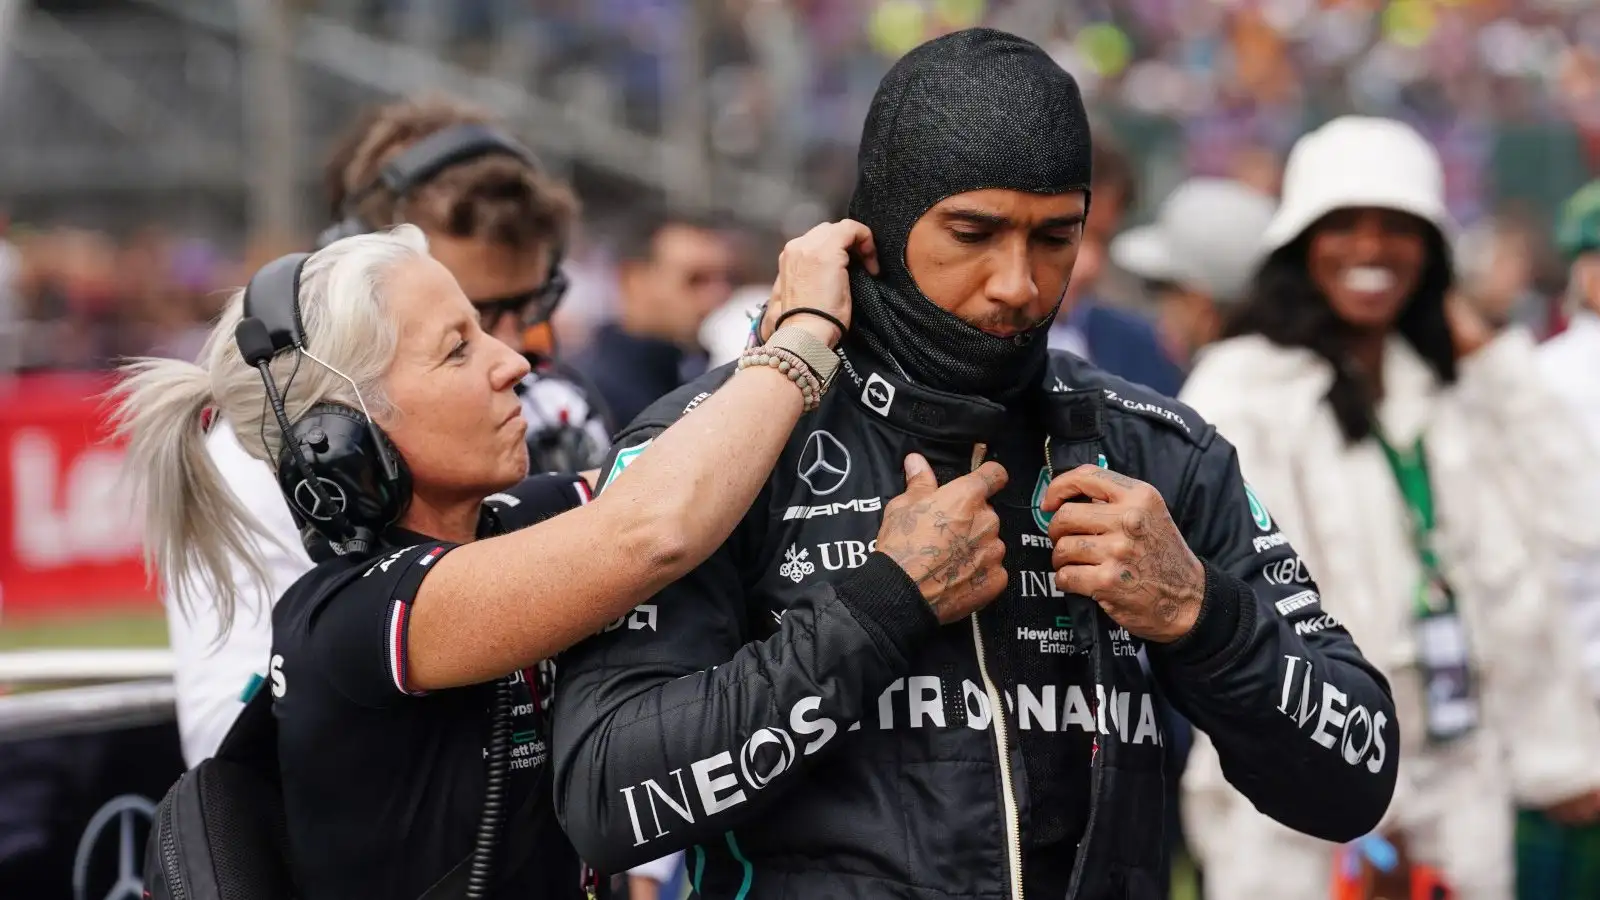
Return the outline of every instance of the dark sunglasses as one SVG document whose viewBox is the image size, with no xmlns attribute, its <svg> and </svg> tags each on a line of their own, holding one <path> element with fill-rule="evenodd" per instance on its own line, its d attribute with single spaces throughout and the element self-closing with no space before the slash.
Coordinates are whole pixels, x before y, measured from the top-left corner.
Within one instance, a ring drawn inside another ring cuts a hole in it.
<svg viewBox="0 0 1600 900">
<path fill-rule="evenodd" d="M 527 328 L 546 323 L 558 308 L 569 286 L 566 276 L 558 269 L 552 273 L 544 283 L 528 291 L 500 298 L 472 301 L 479 314 L 481 327 L 487 332 L 492 332 L 507 314 L 515 316 L 522 327 Z"/>
</svg>

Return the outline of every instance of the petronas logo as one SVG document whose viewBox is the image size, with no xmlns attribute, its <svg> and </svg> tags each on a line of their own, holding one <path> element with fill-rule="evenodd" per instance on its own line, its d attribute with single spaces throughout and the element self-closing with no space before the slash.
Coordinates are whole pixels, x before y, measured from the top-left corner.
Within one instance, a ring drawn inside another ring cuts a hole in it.
<svg viewBox="0 0 1600 900">
<path fill-rule="evenodd" d="M 1041 532 L 1046 533 L 1053 515 L 1042 511 L 1042 502 L 1051 479 L 1049 467 L 1041 467 L 1031 499 L 1032 512 L 1035 523 Z M 1108 468 L 1107 460 L 1104 454 L 1099 454 L 1097 458 L 1097 465 L 1101 468 Z"/>
<path fill-rule="evenodd" d="M 1245 486 L 1245 491 L 1252 518 L 1259 529 L 1264 532 L 1272 529 L 1272 520 L 1266 509 L 1248 483 Z"/>
</svg>

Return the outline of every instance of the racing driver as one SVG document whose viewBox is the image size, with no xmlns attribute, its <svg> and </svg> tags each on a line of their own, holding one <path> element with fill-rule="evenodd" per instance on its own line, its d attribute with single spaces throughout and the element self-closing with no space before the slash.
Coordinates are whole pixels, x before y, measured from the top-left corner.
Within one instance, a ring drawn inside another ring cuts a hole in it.
<svg viewBox="0 0 1600 900">
<path fill-rule="evenodd" d="M 900 59 L 879 87 L 865 124 L 850 217 L 871 230 L 881 272 L 848 262 L 856 328 L 840 348 L 846 384 L 803 419 L 750 512 L 719 551 L 685 578 L 563 657 L 553 726 L 557 814 L 584 858 L 612 872 L 684 848 L 697 893 L 709 900 L 777 898 L 1163 898 L 1163 731 L 1152 695 L 1157 689 L 1213 741 L 1228 779 L 1268 816 L 1327 841 L 1355 840 L 1379 823 L 1394 789 L 1399 752 L 1391 692 L 1342 627 L 1323 614 L 1314 582 L 1280 578 L 1297 554 L 1242 478 L 1232 446 L 1188 408 L 1045 346 L 1068 282 L 1090 199 L 1090 134 L 1077 83 L 1033 43 L 981 28 L 937 38 Z M 941 484 L 992 459 L 1010 474 L 992 501 L 1005 549 L 1006 590 L 979 613 L 942 625 L 934 610 L 868 620 L 843 609 L 830 585 L 845 575 L 907 579 L 871 542 L 879 530 L 937 514 L 916 505 L 881 511 L 903 488 L 898 462 L 913 451 L 926 457 Z M 731 374 L 723 367 L 663 399 L 622 432 L 603 473 L 610 484 L 674 421 L 686 416 Z"/>
</svg>

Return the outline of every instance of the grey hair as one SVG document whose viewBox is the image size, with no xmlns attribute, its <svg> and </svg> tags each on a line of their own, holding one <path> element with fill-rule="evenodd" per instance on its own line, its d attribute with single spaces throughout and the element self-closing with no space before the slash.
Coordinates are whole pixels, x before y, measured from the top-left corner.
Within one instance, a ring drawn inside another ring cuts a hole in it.
<svg viewBox="0 0 1600 900">
<path fill-rule="evenodd" d="M 243 316 L 243 289 L 234 293 L 212 329 L 196 363 L 169 359 L 137 358 L 120 367 L 124 378 L 111 392 L 115 433 L 128 441 L 125 474 L 143 507 L 145 566 L 170 590 L 183 614 L 191 617 L 196 602 L 208 600 L 215 606 L 222 638 L 231 630 L 238 601 L 246 586 L 236 582 L 235 567 L 242 567 L 247 579 L 264 592 L 270 582 L 255 548 L 266 531 L 225 482 L 207 451 L 201 416 L 208 408 L 230 421 L 247 454 L 275 467 L 283 438 L 259 372 L 244 362 L 233 335 Z M 427 240 L 417 227 L 403 224 L 389 231 L 342 239 L 313 254 L 303 266 L 298 296 L 307 350 L 353 379 L 373 416 L 380 417 L 391 410 L 382 383 L 394 355 L 398 332 L 384 299 L 388 278 L 400 263 L 428 256 Z M 359 404 L 350 384 L 322 366 L 293 352 L 281 354 L 269 364 L 291 422 L 318 403 Z"/>
</svg>

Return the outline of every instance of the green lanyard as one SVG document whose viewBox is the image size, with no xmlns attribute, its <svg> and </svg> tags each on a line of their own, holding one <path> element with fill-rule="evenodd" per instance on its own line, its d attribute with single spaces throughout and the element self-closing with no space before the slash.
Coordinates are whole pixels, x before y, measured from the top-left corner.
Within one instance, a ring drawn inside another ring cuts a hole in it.
<svg viewBox="0 0 1600 900">
<path fill-rule="evenodd" d="M 1408 508 L 1413 544 L 1423 571 L 1415 596 L 1415 610 L 1419 617 L 1454 612 L 1454 598 L 1443 577 L 1433 540 L 1436 524 L 1434 503 L 1423 440 L 1420 436 L 1409 450 L 1402 452 L 1394 448 L 1380 433 L 1374 432 L 1374 436 L 1385 454 Z"/>
</svg>

